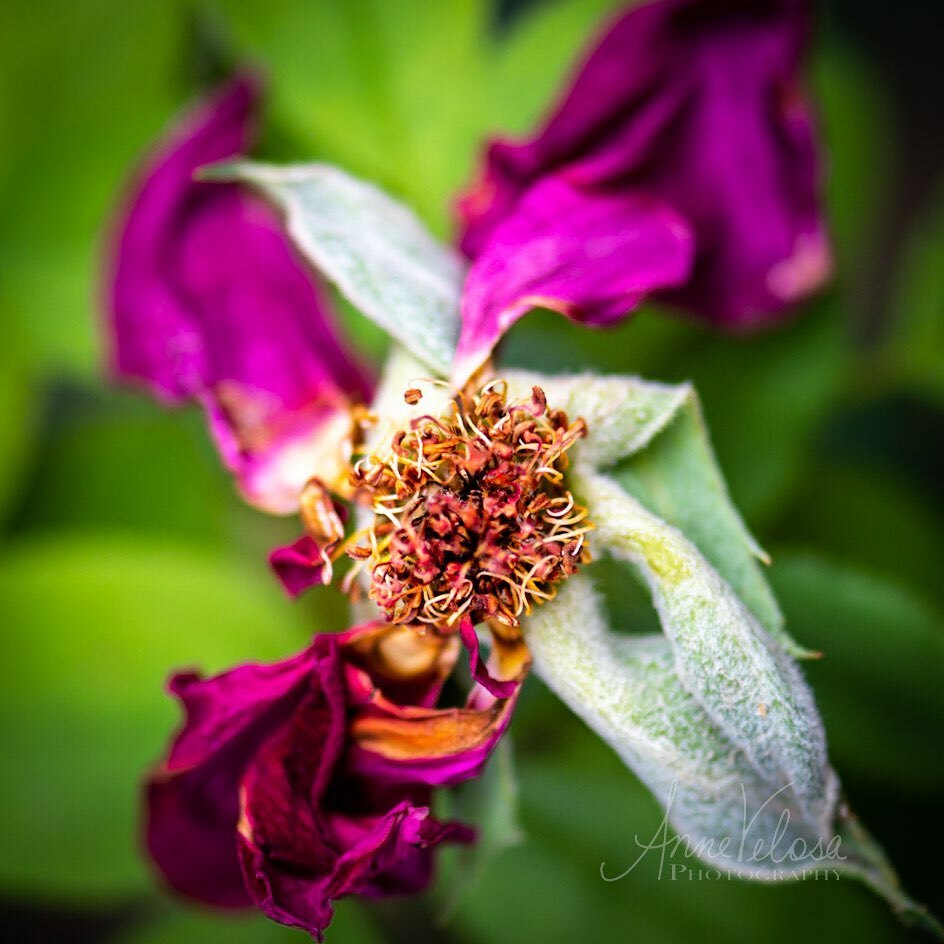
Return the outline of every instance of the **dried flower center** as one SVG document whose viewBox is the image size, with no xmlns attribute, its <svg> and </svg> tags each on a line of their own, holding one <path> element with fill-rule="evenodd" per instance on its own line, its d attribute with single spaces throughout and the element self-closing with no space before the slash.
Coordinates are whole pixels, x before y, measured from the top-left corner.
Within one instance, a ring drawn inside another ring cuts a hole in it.
<svg viewBox="0 0 944 944">
<path fill-rule="evenodd" d="M 366 566 L 370 571 L 369 595 L 393 623 L 421 622 L 450 627 L 466 614 L 476 622 L 491 619 L 516 628 L 521 615 L 554 596 L 556 585 L 590 559 L 584 536 L 593 527 L 564 484 L 567 450 L 587 432 L 582 419 L 571 423 L 563 411 L 548 408 L 543 391 L 535 386 L 530 399 L 508 403 L 506 383 L 495 380 L 476 394 L 463 393 L 451 400 L 439 416 L 421 416 L 394 436 L 388 453 L 364 456 L 355 465 L 350 479 L 358 500 L 372 508 L 376 519 L 347 553 L 360 563 L 349 576 Z M 406 403 L 417 404 L 421 392 L 412 388 L 405 393 Z"/>
</svg>

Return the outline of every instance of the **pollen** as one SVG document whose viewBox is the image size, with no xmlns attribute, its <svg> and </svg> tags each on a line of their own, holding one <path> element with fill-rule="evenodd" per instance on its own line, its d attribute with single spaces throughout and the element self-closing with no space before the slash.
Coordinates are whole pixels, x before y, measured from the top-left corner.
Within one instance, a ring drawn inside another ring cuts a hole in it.
<svg viewBox="0 0 944 944">
<path fill-rule="evenodd" d="M 476 393 L 461 392 L 437 415 L 421 415 L 395 434 L 387 448 L 360 458 L 353 467 L 350 483 L 357 501 L 373 510 L 373 524 L 352 537 L 346 550 L 356 563 L 346 577 L 348 586 L 366 569 L 370 596 L 390 621 L 397 623 L 424 623 L 448 629 L 466 615 L 476 622 L 489 620 L 517 628 L 521 616 L 555 595 L 557 585 L 591 559 L 585 538 L 592 525 L 565 485 L 568 451 L 587 431 L 582 419 L 571 422 L 563 411 L 549 408 L 543 390 L 534 386 L 531 397 L 509 403 L 506 383 L 494 380 Z M 418 402 L 413 387 L 405 393 L 407 402 Z"/>
</svg>

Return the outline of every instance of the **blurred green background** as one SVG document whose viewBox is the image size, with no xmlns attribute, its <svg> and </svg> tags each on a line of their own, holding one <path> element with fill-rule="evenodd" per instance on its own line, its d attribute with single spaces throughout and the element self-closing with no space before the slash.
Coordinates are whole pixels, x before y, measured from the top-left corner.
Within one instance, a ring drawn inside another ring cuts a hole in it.
<svg viewBox="0 0 944 944">
<path fill-rule="evenodd" d="M 261 154 L 283 160 L 327 159 L 381 183 L 413 204 L 440 235 L 449 235 L 449 205 L 489 131 L 525 131 L 540 114 L 611 0 L 209 0 L 200 4 L 168 0 L 5 0 L 0 8 L 0 593 L 6 664 L 0 698 L 0 918 L 10 940 L 160 944 L 304 940 L 300 935 L 254 918 L 221 920 L 160 893 L 138 851 L 137 800 L 141 773 L 158 757 L 178 715 L 161 688 L 171 668 L 273 658 L 297 649 L 314 630 L 346 626 L 345 606 L 328 593 L 291 606 L 265 570 L 264 553 L 294 527 L 247 510 L 234 495 L 195 411 L 169 413 L 103 379 L 99 273 L 105 232 L 133 164 L 185 102 L 243 60 L 267 70 L 272 90 Z M 588 333 L 550 314 L 525 318 L 505 344 L 508 362 L 546 369 L 598 368 L 696 382 L 735 501 L 774 560 L 770 575 L 796 639 L 826 655 L 806 668 L 826 720 L 832 756 L 853 805 L 888 849 L 912 894 L 944 913 L 939 867 L 944 777 L 944 449 L 944 82 L 938 68 L 944 4 L 914 0 L 835 3 L 822 5 L 811 70 L 828 150 L 828 196 L 840 263 L 835 286 L 786 328 L 734 341 L 650 311 L 611 334 Z M 423 899 L 370 904 L 342 902 L 328 937 L 333 944 L 612 941 L 901 940 L 907 937 L 882 904 L 853 883 L 791 883 L 783 887 L 657 880 L 654 868 L 605 884 L 598 870 L 620 871 L 635 858 L 634 836 L 651 836 L 662 814 L 630 773 L 533 679 L 513 725 L 519 811 L 493 810 L 491 858 L 464 875 L 461 897 L 449 890 L 459 863 L 446 860 L 442 882 Z M 651 618 L 641 597 L 622 590 L 612 602 L 631 626 Z M 356 320 L 350 329 L 376 357 L 383 341 Z"/>
</svg>

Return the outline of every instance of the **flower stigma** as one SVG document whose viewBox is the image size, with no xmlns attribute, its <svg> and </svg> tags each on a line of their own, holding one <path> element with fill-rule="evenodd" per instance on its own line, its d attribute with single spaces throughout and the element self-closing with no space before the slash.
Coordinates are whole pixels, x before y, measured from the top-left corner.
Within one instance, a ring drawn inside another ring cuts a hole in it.
<svg viewBox="0 0 944 944">
<path fill-rule="evenodd" d="M 465 616 L 475 623 L 486 620 L 517 629 L 521 615 L 555 596 L 557 585 L 591 559 L 585 535 L 594 527 L 565 484 L 568 450 L 588 432 L 582 418 L 571 423 L 563 411 L 548 407 L 543 390 L 535 385 L 530 398 L 509 402 L 506 382 L 495 379 L 476 393 L 466 389 L 449 400 L 438 415 L 420 415 L 394 434 L 387 449 L 360 457 L 353 465 L 350 483 L 356 501 L 373 511 L 373 523 L 347 541 L 347 554 L 357 562 L 345 578 L 349 589 L 358 573 L 368 572 L 368 594 L 391 623 L 425 623 L 449 629 Z M 408 405 L 420 403 L 422 392 L 413 386 L 403 394 Z"/>
</svg>

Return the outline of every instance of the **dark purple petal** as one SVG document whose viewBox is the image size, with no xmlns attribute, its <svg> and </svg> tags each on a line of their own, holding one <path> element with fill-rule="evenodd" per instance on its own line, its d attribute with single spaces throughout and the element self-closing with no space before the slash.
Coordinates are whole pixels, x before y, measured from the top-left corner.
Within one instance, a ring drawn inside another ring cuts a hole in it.
<svg viewBox="0 0 944 944">
<path fill-rule="evenodd" d="M 269 560 L 270 565 L 290 596 L 296 597 L 306 589 L 314 585 L 330 583 L 332 570 L 327 548 L 321 548 L 314 539 L 306 535 L 289 545 L 276 548 L 270 553 Z"/>
<path fill-rule="evenodd" d="M 508 698 L 514 694 L 519 683 L 516 679 L 499 680 L 492 675 L 481 655 L 478 637 L 471 619 L 465 616 L 460 623 L 459 634 L 469 654 L 469 661 L 470 671 L 474 681 L 496 698 Z"/>
<path fill-rule="evenodd" d="M 602 326 L 622 318 L 652 292 L 684 283 L 690 277 L 693 249 L 690 231 L 684 219 L 668 206 L 646 195 L 629 190 L 606 192 L 584 190 L 561 176 L 542 179 L 520 199 L 513 213 L 491 233 L 486 248 L 475 261 L 467 277 L 462 302 L 462 326 L 452 381 L 460 385 L 480 366 L 503 333 L 524 314 L 537 307 L 553 309 L 577 321 Z"/>
<path fill-rule="evenodd" d="M 189 116 L 163 145 L 138 182 L 118 230 L 114 248 L 110 304 L 114 368 L 119 376 L 146 382 L 157 396 L 172 403 L 195 399 L 206 408 L 219 449 L 250 500 L 274 512 L 293 511 L 303 482 L 318 471 L 324 448 L 317 443 L 317 432 L 344 412 L 349 398 L 364 398 L 369 392 L 364 375 L 339 342 L 323 292 L 289 246 L 276 213 L 257 197 L 237 185 L 195 182 L 192 175 L 201 166 L 243 154 L 252 142 L 252 112 L 259 93 L 252 79 L 241 78 Z"/>
<path fill-rule="evenodd" d="M 258 907 L 278 921 L 317 933 L 327 926 L 332 914 L 327 890 L 338 856 L 323 805 L 324 796 L 345 746 L 346 702 L 337 641 L 325 637 L 324 656 L 317 664 L 318 679 L 290 723 L 264 745 L 254 757 L 243 780 L 242 816 L 239 829 L 240 851 L 246 885 Z"/>
<path fill-rule="evenodd" d="M 442 823 L 433 819 L 427 806 L 415 806 L 405 800 L 384 814 L 372 828 L 359 842 L 348 849 L 337 864 L 331 887 L 332 897 L 355 893 L 371 897 L 416 893 L 426 888 L 432 876 L 434 847 L 443 842 L 469 843 L 475 840 L 475 831 L 459 823 Z"/>
<path fill-rule="evenodd" d="M 257 905 L 275 921 L 304 929 L 319 938 L 332 916 L 331 900 L 349 894 L 386 894 L 423 888 L 431 875 L 430 847 L 437 842 L 464 837 L 464 830 L 440 825 L 429 817 L 428 790 L 411 783 L 395 786 L 367 782 L 341 764 L 346 745 L 348 697 L 341 657 L 347 643 L 373 631 L 372 627 L 339 636 L 320 635 L 314 642 L 316 683 L 278 736 L 269 739 L 256 754 L 244 778 L 239 843 L 246 884 Z"/>
<path fill-rule="evenodd" d="M 430 880 L 433 846 L 446 841 L 470 841 L 472 832 L 459 824 L 439 823 L 430 816 L 431 787 L 418 779 L 365 777 L 351 761 L 350 723 L 363 712 L 435 711 L 391 703 L 371 679 L 371 672 L 390 673 L 399 656 L 398 685 L 413 679 L 415 694 L 425 701 L 424 686 L 439 692 L 444 672 L 455 660 L 456 641 L 416 632 L 417 646 L 410 647 L 409 627 L 371 623 L 340 634 L 320 634 L 300 656 L 269 666 L 247 665 L 206 681 L 190 674 L 175 677 L 171 688 L 183 701 L 188 716 L 164 763 L 149 781 L 147 839 L 152 856 L 172 887 L 187 895 L 218 906 L 256 904 L 273 919 L 320 935 L 332 917 L 332 900 L 347 894 L 383 895 L 419 890 Z"/>
<path fill-rule="evenodd" d="M 589 56 L 560 105 L 538 136 L 521 146 L 499 141 L 489 147 L 483 182 L 460 203 L 463 248 L 473 259 L 485 254 L 506 220 L 515 217 L 536 182 L 561 173 L 575 186 L 617 194 L 644 193 L 679 212 L 693 231 L 696 257 L 690 280 L 660 293 L 660 298 L 727 327 L 746 327 L 774 317 L 821 285 L 830 272 L 829 248 L 819 204 L 819 174 L 813 121 L 799 85 L 799 71 L 808 30 L 809 4 L 803 0 L 657 0 L 632 9 L 617 20 Z"/>
<path fill-rule="evenodd" d="M 273 666 L 245 666 L 206 681 L 192 674 L 179 675 L 172 681 L 171 690 L 181 698 L 187 713 L 186 723 L 174 742 L 167 761 L 148 781 L 146 840 L 152 858 L 173 888 L 186 895 L 218 906 L 231 907 L 250 904 L 240 872 L 235 833 L 239 812 L 238 792 L 243 773 L 260 746 L 288 718 L 306 686 L 310 670 L 308 653 Z"/>
<path fill-rule="evenodd" d="M 147 783 L 146 798 L 148 814 L 145 839 L 149 854 L 169 885 L 176 891 L 190 898 L 221 908 L 247 907 L 253 903 L 246 890 L 238 859 L 235 828 L 238 817 L 237 791 L 240 771 L 246 760 L 238 749 L 220 753 L 219 767 L 212 770 L 199 770 L 165 779 L 158 774 Z"/>
<path fill-rule="evenodd" d="M 259 908 L 276 922 L 305 930 L 319 941 L 324 940 L 324 932 L 333 917 L 332 901 L 345 895 L 359 894 L 371 897 L 414 893 L 428 886 L 432 873 L 432 849 L 441 842 L 470 842 L 475 832 L 458 824 L 440 824 L 431 818 L 427 807 L 416 807 L 404 800 L 380 816 L 348 821 L 349 830 L 343 845 L 345 851 L 333 862 L 331 871 L 317 876 L 307 874 L 294 862 L 286 861 L 283 869 L 274 868 L 271 849 L 263 852 L 252 836 L 240 835 L 240 851 L 248 885 Z"/>
</svg>

